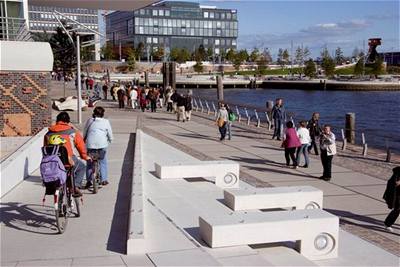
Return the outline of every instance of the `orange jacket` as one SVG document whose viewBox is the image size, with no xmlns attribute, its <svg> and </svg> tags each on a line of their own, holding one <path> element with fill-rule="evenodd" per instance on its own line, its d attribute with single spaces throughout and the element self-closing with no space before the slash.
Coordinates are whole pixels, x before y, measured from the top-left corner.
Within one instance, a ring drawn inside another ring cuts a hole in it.
<svg viewBox="0 0 400 267">
<path fill-rule="evenodd" d="M 44 138 L 44 146 L 48 145 L 48 138 L 54 134 L 58 134 L 65 138 L 67 142 L 64 146 L 65 146 L 68 152 L 68 157 L 70 162 L 72 163 L 72 156 L 74 155 L 73 146 L 77 149 L 82 159 L 87 160 L 88 157 L 87 154 L 85 143 L 81 134 L 77 130 L 67 123 L 63 122 L 57 122 L 56 124 L 50 127 Z"/>
</svg>

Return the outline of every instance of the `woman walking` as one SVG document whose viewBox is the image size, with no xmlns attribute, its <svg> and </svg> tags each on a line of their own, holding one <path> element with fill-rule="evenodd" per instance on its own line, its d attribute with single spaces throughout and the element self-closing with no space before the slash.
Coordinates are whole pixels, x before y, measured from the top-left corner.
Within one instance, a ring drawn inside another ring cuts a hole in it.
<svg viewBox="0 0 400 267">
<path fill-rule="evenodd" d="M 228 119 L 228 113 L 227 111 L 224 103 L 220 103 L 220 107 L 218 111 L 216 122 L 219 128 L 220 136 L 221 134 L 220 141 L 221 141 L 225 139 L 227 130 L 226 127 Z"/>
<path fill-rule="evenodd" d="M 301 144 L 296 132 L 296 130 L 292 127 L 294 126 L 292 121 L 288 121 L 286 124 L 287 130 L 286 128 L 284 140 L 282 144 L 284 148 L 285 152 L 286 165 L 290 167 L 290 159 L 292 160 L 293 164 L 293 168 L 297 168 L 298 164 L 295 155 L 296 149 L 301 146 Z"/>
<path fill-rule="evenodd" d="M 309 164 L 309 161 L 308 148 L 310 144 L 311 140 L 310 136 L 309 131 L 306 127 L 308 122 L 304 121 L 299 122 L 300 126 L 297 130 L 297 134 L 300 140 L 301 146 L 297 149 L 297 153 L 296 158 L 298 164 L 300 164 L 300 159 L 302 153 L 304 155 L 305 163 L 303 166 L 304 168 L 308 168 Z"/>
<path fill-rule="evenodd" d="M 331 131 L 331 127 L 328 125 L 324 125 L 322 133 L 320 137 L 321 163 L 322 161 L 323 169 L 323 175 L 319 178 L 328 181 L 332 178 L 331 177 L 332 161 L 333 157 L 336 153 L 335 135 Z"/>
<path fill-rule="evenodd" d="M 393 174 L 389 180 L 388 180 L 386 189 L 383 198 L 386 202 L 388 206 L 389 209 L 392 209 L 385 220 L 384 223 L 385 226 L 388 231 L 393 232 L 392 226 L 400 215 L 400 167 L 396 167 L 394 168 L 393 169 Z"/>
</svg>

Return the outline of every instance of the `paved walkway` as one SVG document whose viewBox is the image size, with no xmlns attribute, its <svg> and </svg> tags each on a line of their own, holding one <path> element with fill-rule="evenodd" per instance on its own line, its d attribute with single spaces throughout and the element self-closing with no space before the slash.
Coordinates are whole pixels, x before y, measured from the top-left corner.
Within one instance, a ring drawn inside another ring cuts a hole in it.
<svg viewBox="0 0 400 267">
<path fill-rule="evenodd" d="M 101 189 L 98 195 L 84 194 L 83 216 L 78 219 L 70 219 L 66 234 L 53 236 L 56 232 L 51 212 L 51 202 L 50 197 L 42 208 L 41 201 L 43 192 L 37 172 L 1 199 L 1 265 L 17 266 L 24 265 L 134 265 L 154 265 L 146 256 L 124 256 L 127 227 L 128 198 L 132 171 L 134 135 L 137 115 L 142 113 L 129 110 L 121 111 L 115 108 L 116 103 L 107 102 L 102 104 L 108 108 L 106 114 L 110 118 L 115 134 L 115 142 L 109 147 L 110 177 L 110 185 Z M 235 135 L 232 141 L 218 142 L 218 130 L 210 119 L 195 116 L 192 122 L 178 123 L 172 114 L 160 113 L 145 113 L 143 123 L 144 131 L 199 159 L 231 159 L 241 162 L 243 179 L 254 185 L 263 186 L 296 185 L 312 185 L 324 191 L 324 207 L 329 211 L 342 217 L 342 228 L 370 241 L 399 256 L 400 252 L 399 246 L 400 224 L 395 225 L 395 233 L 386 233 L 381 225 L 388 211 L 381 198 L 386 182 L 382 177 L 374 177 L 358 173 L 342 167 L 334 166 L 334 176 L 330 183 L 316 179 L 321 173 L 321 165 L 317 159 L 312 159 L 311 168 L 294 170 L 285 167 L 283 153 L 277 145 L 254 132 L 239 128 L 234 129 Z M 84 112 L 84 118 L 88 116 L 90 112 Z"/>
</svg>

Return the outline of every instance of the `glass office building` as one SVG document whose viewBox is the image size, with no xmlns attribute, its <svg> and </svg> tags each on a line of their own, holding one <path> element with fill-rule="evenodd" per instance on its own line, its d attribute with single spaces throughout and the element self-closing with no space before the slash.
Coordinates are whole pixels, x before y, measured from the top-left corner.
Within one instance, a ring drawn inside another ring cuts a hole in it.
<svg viewBox="0 0 400 267">
<path fill-rule="evenodd" d="M 132 46 L 137 47 L 139 43 L 143 43 L 145 47 L 153 51 L 163 47 L 167 53 L 173 48 L 186 48 L 192 52 L 202 44 L 206 49 L 211 48 L 216 55 L 220 54 L 222 50 L 227 51 L 232 48 L 236 50 L 238 31 L 238 26 L 237 11 L 229 9 L 218 9 L 212 6 L 202 6 L 197 3 L 189 2 L 163 2 L 158 4 L 134 11 L 116 11 L 106 16 L 106 32 L 108 41 L 115 46 Z"/>
</svg>

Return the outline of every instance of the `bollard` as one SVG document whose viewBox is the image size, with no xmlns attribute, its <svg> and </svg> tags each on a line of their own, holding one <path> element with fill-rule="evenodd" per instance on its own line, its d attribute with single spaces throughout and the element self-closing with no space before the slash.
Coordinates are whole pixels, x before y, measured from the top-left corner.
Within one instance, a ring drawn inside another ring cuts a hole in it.
<svg viewBox="0 0 400 267">
<path fill-rule="evenodd" d="M 214 102 L 212 102 L 212 106 L 214 113 L 214 114 L 215 119 L 217 116 L 217 112 Z"/>
<path fill-rule="evenodd" d="M 345 130 L 341 129 L 342 141 L 343 139 L 342 149 L 343 151 L 346 150 L 347 146 L 347 142 L 344 131 Z"/>
<path fill-rule="evenodd" d="M 260 120 L 258 114 L 256 110 L 254 110 L 255 117 L 257 122 L 256 124 L 256 128 L 257 126 L 259 129 L 260 125 Z"/>
<path fill-rule="evenodd" d="M 268 131 L 270 131 L 272 127 L 271 120 L 270 120 L 268 112 L 265 112 L 265 114 L 268 126 Z"/>
<path fill-rule="evenodd" d="M 207 110 L 207 114 L 208 116 L 210 112 L 210 108 L 208 103 L 205 99 L 205 103 Z"/>
<path fill-rule="evenodd" d="M 241 115 L 237 106 L 235 106 L 236 110 L 236 112 L 238 119 L 237 119 L 239 123 L 241 120 Z"/>
<path fill-rule="evenodd" d="M 170 62 L 169 67 L 170 76 L 169 80 L 170 82 L 170 86 L 174 89 L 176 89 L 176 62 Z"/>
<path fill-rule="evenodd" d="M 365 158 L 366 157 L 368 148 L 368 146 L 366 142 L 364 133 L 360 134 L 362 135 L 362 143 L 363 149 L 362 154 Z"/>
<path fill-rule="evenodd" d="M 354 145 L 355 141 L 355 113 L 347 113 L 345 119 L 346 117 L 345 125 L 346 133 L 346 137 L 347 141 Z"/>
<path fill-rule="evenodd" d="M 224 100 L 223 85 L 222 77 L 218 75 L 217 78 L 217 89 L 218 101 L 222 101 Z"/>
<path fill-rule="evenodd" d="M 247 108 L 244 108 L 245 113 L 247 120 L 247 125 L 250 125 L 250 122 L 251 120 L 248 113 Z"/>
<path fill-rule="evenodd" d="M 166 62 L 163 63 L 163 69 L 162 67 L 163 73 L 163 87 L 166 88 L 169 86 L 170 86 L 170 71 L 169 64 Z"/>
<path fill-rule="evenodd" d="M 389 162 L 391 161 L 391 151 L 388 143 L 388 139 L 387 138 L 385 142 L 386 144 L 386 152 L 387 150 L 386 160 L 384 161 Z"/>
<path fill-rule="evenodd" d="M 199 102 L 201 110 L 200 112 L 203 113 L 204 111 L 204 107 L 202 102 L 200 98 L 199 97 Z"/>
</svg>

